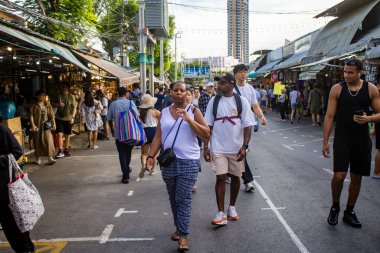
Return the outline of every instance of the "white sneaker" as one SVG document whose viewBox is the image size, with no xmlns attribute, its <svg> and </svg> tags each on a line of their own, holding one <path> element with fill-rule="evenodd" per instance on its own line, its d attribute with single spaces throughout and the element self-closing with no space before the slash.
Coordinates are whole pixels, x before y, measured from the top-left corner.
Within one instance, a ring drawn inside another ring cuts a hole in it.
<svg viewBox="0 0 380 253">
<path fill-rule="evenodd" d="M 41 159 L 38 157 L 37 156 L 34 163 L 36 164 L 41 165 Z"/>
<path fill-rule="evenodd" d="M 48 157 L 48 162 L 51 164 L 56 163 L 56 160 L 52 157 Z"/>
<path fill-rule="evenodd" d="M 251 192 L 255 189 L 252 183 L 252 182 L 245 184 L 245 191 L 247 192 Z"/>
<path fill-rule="evenodd" d="M 229 206 L 227 210 L 227 216 L 230 220 L 234 221 L 239 219 L 239 217 L 234 206 Z"/>
<path fill-rule="evenodd" d="M 215 217 L 211 222 L 212 225 L 226 225 L 227 223 L 227 217 L 225 213 L 223 212 L 218 212 Z"/>
<path fill-rule="evenodd" d="M 228 184 L 231 184 L 231 178 L 227 176 L 226 181 L 224 181 Z"/>
</svg>

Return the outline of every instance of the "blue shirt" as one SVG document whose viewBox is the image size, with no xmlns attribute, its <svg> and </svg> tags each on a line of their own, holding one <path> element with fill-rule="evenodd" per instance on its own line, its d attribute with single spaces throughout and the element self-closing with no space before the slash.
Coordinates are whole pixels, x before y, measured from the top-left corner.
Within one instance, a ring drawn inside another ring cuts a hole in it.
<svg viewBox="0 0 380 253">
<path fill-rule="evenodd" d="M 119 126 L 118 117 L 119 112 L 126 111 L 130 110 L 129 109 L 130 103 L 131 101 L 124 97 L 122 97 L 117 100 L 111 103 L 107 115 L 107 120 L 114 120 L 114 138 L 119 141 L 118 130 Z M 132 107 L 134 112 L 139 116 L 139 113 L 136 106 L 134 102 L 132 100 Z"/>
</svg>

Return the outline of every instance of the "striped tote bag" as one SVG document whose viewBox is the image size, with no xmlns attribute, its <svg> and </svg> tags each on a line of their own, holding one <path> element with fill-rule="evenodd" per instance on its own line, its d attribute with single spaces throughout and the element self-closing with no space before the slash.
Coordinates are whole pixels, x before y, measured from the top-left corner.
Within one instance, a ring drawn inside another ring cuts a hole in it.
<svg viewBox="0 0 380 253">
<path fill-rule="evenodd" d="M 132 108 L 132 103 L 130 100 L 130 105 L 128 111 L 125 111 L 119 112 L 118 117 L 118 122 L 119 128 L 118 126 L 119 141 L 126 144 L 134 146 L 140 146 L 144 144 L 145 144 L 147 139 L 143 128 L 140 122 L 138 117 L 135 113 Z"/>
</svg>

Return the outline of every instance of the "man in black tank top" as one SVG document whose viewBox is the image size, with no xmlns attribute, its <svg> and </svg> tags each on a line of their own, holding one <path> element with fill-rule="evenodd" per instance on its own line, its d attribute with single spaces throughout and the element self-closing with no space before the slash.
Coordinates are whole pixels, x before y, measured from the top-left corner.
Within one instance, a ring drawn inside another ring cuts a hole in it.
<svg viewBox="0 0 380 253">
<path fill-rule="evenodd" d="M 369 176 L 371 167 L 371 152 L 372 144 L 369 135 L 368 122 L 372 122 L 380 120 L 380 97 L 376 86 L 360 79 L 363 68 L 362 62 L 356 59 L 351 59 L 345 62 L 344 71 L 344 82 L 336 84 L 333 86 L 330 92 L 327 111 L 324 123 L 323 144 L 322 154 L 329 159 L 330 156 L 329 139 L 333 126 L 334 117 L 336 121 L 333 149 L 334 174 L 331 183 L 332 198 L 333 202 L 327 222 L 333 226 L 337 225 L 340 208 L 339 201 L 345 178 L 350 167 L 350 180 L 349 193 L 346 210 L 344 212 L 343 221 L 354 227 L 360 228 L 361 224 L 353 210 L 360 191 L 362 176 Z M 376 114 L 367 117 L 370 106 Z"/>
</svg>

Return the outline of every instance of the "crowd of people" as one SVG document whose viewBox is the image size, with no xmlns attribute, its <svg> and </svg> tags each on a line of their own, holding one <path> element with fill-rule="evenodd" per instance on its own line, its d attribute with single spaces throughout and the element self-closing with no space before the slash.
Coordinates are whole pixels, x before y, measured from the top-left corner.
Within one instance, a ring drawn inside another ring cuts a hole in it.
<svg viewBox="0 0 380 253">
<path fill-rule="evenodd" d="M 195 190 L 198 174 L 201 170 L 201 149 L 206 162 L 211 162 L 211 167 L 216 176 L 215 183 L 216 214 L 210 223 L 214 225 L 226 225 L 228 220 L 235 221 L 239 219 L 237 204 L 241 177 L 247 193 L 254 191 L 253 176 L 246 157 L 253 126 L 268 123 L 265 115 L 268 110 L 280 112 L 280 121 L 299 122 L 303 115 L 310 114 L 312 126 L 322 126 L 321 115 L 328 101 L 324 127 L 323 155 L 328 158 L 330 154 L 328 141 L 335 117 L 336 123 L 334 142 L 334 173 L 331 184 L 332 198 L 333 203 L 327 221 L 332 226 L 337 225 L 340 208 L 340 196 L 346 174 L 350 171 L 351 179 L 347 204 L 343 220 L 354 227 L 362 227 L 353 209 L 360 191 L 362 176 L 369 176 L 371 164 L 371 146 L 367 122 L 380 122 L 380 113 L 370 116 L 369 108 L 373 108 L 375 112 L 380 112 L 380 79 L 376 86 L 360 79 L 363 64 L 356 59 L 346 62 L 344 69 L 344 82 L 334 85 L 327 100 L 318 84 L 306 88 L 293 85 L 288 86 L 278 94 L 274 94 L 274 89 L 262 83 L 247 84 L 248 67 L 243 64 L 236 65 L 231 73 L 225 73 L 206 83 L 204 87 L 189 87 L 183 82 L 172 83 L 169 90 L 157 86 L 153 95 L 149 90 L 143 95 L 137 83 L 133 85 L 133 91 L 128 91 L 124 86 L 117 89 L 118 98 L 112 101 L 100 89 L 93 93 L 87 89 L 78 101 L 70 92 L 67 86 L 60 86 L 59 95 L 49 103 L 43 90 L 36 91 L 35 98 L 28 110 L 19 109 L 20 115 L 28 120 L 35 150 L 36 163 L 41 165 L 41 157 L 48 157 L 48 164 L 54 164 L 56 159 L 70 156 L 70 137 L 74 119 L 78 113 L 87 132 L 89 149 L 97 149 L 98 130 L 102 128 L 106 141 L 114 137 L 122 174 L 121 182 L 127 185 L 130 181 L 132 146 L 121 141 L 118 118 L 121 112 L 132 110 L 139 118 L 147 139 L 141 148 L 141 165 L 138 175 L 137 181 L 141 181 L 146 173 L 153 174 L 157 173 L 157 161 L 164 153 L 176 156 L 170 162 L 160 164 L 163 179 L 166 185 L 172 211 L 175 230 L 170 239 L 178 242 L 178 250 L 189 250 L 187 238 L 190 233 L 190 221 L 192 205 L 192 194 Z M 12 222 L 7 221 L 1 216 L 1 223 L 12 247 L 19 252 L 33 252 L 33 246 L 28 233 L 20 233 Z M 0 155 L 13 153 L 17 159 L 19 155 L 18 147 L 7 129 L 0 127 L 1 140 L 9 144 L 9 149 L 3 150 L 4 146 L 0 145 Z M 376 133 L 376 153 L 374 178 L 380 178 L 380 128 L 376 123 L 371 133 Z M 226 182 L 230 184 L 230 198 L 226 209 L 225 200 Z M 56 155 L 52 131 L 56 132 L 58 139 L 58 149 Z M 3 200 L 0 204 L 1 210 L 7 211 L 6 204 Z M 6 189 L 0 183 L 0 194 L 6 193 Z M 2 177 L 7 178 L 5 170 L 0 170 Z M 360 153 L 354 152 L 360 146 Z M 4 163 L 0 168 L 7 168 Z"/>
</svg>

